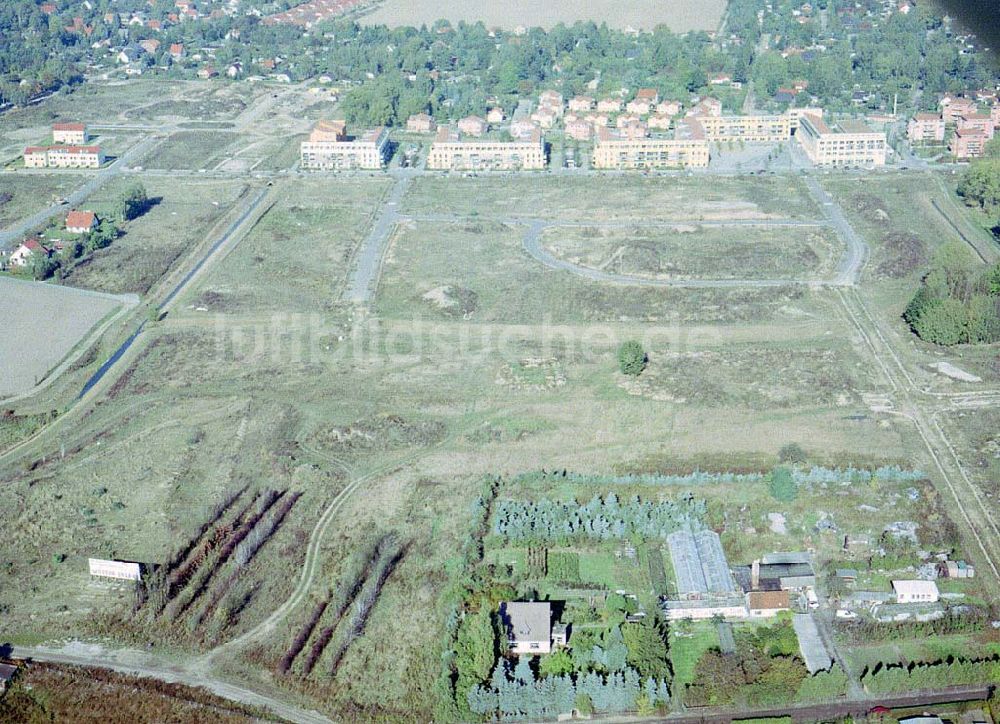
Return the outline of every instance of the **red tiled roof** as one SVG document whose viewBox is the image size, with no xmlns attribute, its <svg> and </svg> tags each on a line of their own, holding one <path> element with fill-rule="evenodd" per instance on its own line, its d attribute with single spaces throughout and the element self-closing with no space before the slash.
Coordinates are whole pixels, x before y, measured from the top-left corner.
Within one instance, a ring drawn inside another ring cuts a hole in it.
<svg viewBox="0 0 1000 724">
<path fill-rule="evenodd" d="M 67 215 L 66 222 L 66 228 L 92 228 L 96 223 L 96 216 L 94 212 L 90 211 L 71 210 Z"/>
<path fill-rule="evenodd" d="M 67 122 L 65 123 L 56 123 L 52 124 L 52 130 L 57 131 L 85 131 L 85 124 L 72 122 Z"/>
</svg>

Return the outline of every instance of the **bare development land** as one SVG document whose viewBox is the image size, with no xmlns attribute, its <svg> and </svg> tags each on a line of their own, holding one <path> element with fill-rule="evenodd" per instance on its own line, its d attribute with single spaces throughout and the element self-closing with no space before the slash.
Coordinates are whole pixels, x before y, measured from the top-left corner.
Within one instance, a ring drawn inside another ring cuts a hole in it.
<svg viewBox="0 0 1000 724">
<path fill-rule="evenodd" d="M 294 99 L 221 95 L 178 85 L 172 98 L 111 110 L 129 120 L 162 119 L 171 134 L 140 170 L 115 177 L 88 199 L 88 208 L 109 215 L 122 191 L 141 181 L 156 203 L 64 281 L 82 288 L 142 294 L 153 305 L 177 289 L 162 318 L 136 312 L 92 347 L 53 389 L 16 407 L 10 439 L 40 433 L 0 456 L 4 636 L 33 652 L 67 650 L 97 662 L 96 641 L 140 670 L 262 697 L 296 721 L 436 719 L 457 627 L 482 602 L 550 595 L 582 631 L 611 638 L 621 622 L 607 599 L 626 589 L 648 614 L 679 588 L 662 531 L 528 540 L 505 527 L 501 511 L 546 501 L 580 510 L 594 499 L 657 504 L 717 533 L 734 566 L 776 551 L 813 550 L 822 593 L 833 596 L 832 569 L 858 568 L 851 592 L 888 591 L 890 577 L 913 577 L 922 551 L 947 551 L 978 566 L 978 578 L 941 584 L 978 617 L 996 598 L 988 522 L 941 438 L 922 435 L 939 418 L 973 480 L 989 480 L 995 441 L 983 428 L 996 422 L 951 393 L 981 388 L 933 372 L 929 362 L 970 360 L 984 390 L 998 386 L 988 352 L 932 350 L 912 342 L 898 318 L 926 258 L 949 232 L 930 201 L 893 176 L 867 181 L 817 176 L 873 250 L 859 284 L 826 285 L 846 252 L 845 240 L 800 177 L 533 175 L 498 178 L 276 174 L 265 182 L 245 172 L 290 166 L 301 130 Z M 980 618 L 933 649 L 882 636 L 858 644 L 856 630 L 835 622 L 826 599 L 817 616 L 847 665 L 823 693 L 859 695 L 863 668 L 876 659 L 906 661 L 994 652 Z M 668 640 L 677 708 L 700 703 L 699 662 L 726 638 L 712 622 L 670 625 Z M 742 655 L 772 634 L 782 657 L 798 657 L 785 621 L 735 626 L 734 644 Z M 142 586 L 100 581 L 87 573 L 90 556 L 142 562 Z M 637 378 L 618 371 L 617 350 L 628 338 L 641 341 L 647 365 Z M 883 555 L 887 527 L 913 520 L 918 541 L 897 556 Z M 143 322 L 142 330 L 98 384 L 73 405 L 85 379 Z M 592 278 L 544 263 L 527 243 L 533 238 L 553 257 L 619 277 Z M 641 286 L 628 277 L 731 281 L 725 288 Z M 232 128 L 186 128 L 187 102 Z M 778 496 L 771 485 L 779 459 L 796 476 L 791 496 Z M 371 267 L 370 296 L 354 300 L 346 293 L 354 276 Z M 819 687 L 798 663 L 797 701 L 813 701 Z M 223 234 L 258 197 L 264 200 L 231 235 Z M 247 130 L 256 122 L 278 129 L 273 139 Z M 24 319 L 45 333 L 29 297 Z M 59 295 L 84 293 L 50 285 L 32 288 Z M 869 542 L 845 551 L 844 536 Z"/>
<path fill-rule="evenodd" d="M 605 0 L 590 1 L 584 6 L 568 0 L 539 3 L 520 0 L 502 6 L 483 0 L 457 0 L 444 4 L 421 0 L 386 0 L 373 12 L 363 16 L 362 21 L 368 24 L 386 24 L 390 26 L 429 26 L 439 19 L 445 19 L 453 23 L 463 21 L 467 23 L 483 22 L 486 26 L 512 29 L 517 26 L 550 28 L 559 23 L 570 25 L 577 21 L 605 22 L 612 27 L 651 30 L 659 25 L 665 25 L 677 34 L 692 30 L 715 30 L 725 9 L 725 2 L 721 0 L 698 2 L 691 0 L 670 0 L 666 2 L 646 0 L 625 5 Z"/>
</svg>

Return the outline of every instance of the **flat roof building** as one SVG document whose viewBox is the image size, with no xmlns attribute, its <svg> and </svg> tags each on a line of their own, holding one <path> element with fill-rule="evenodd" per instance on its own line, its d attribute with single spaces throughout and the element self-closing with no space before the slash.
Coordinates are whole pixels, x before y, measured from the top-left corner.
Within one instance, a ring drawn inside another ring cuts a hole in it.
<svg viewBox="0 0 1000 724">
<path fill-rule="evenodd" d="M 504 141 L 488 139 L 465 139 L 459 131 L 443 125 L 438 132 L 427 159 L 427 168 L 433 170 L 479 171 L 494 170 L 540 170 L 546 167 L 546 155 L 541 133 L 538 129 L 534 129 L 524 138 L 511 141 Z"/>
<path fill-rule="evenodd" d="M 861 167 L 884 166 L 886 161 L 887 147 L 885 132 L 874 132 L 862 123 L 855 121 L 843 121 L 831 129 L 821 117 L 805 113 L 801 118 L 796 136 L 810 161 L 817 166 L 844 167 Z"/>
<path fill-rule="evenodd" d="M 380 127 L 366 131 L 358 137 L 349 140 L 343 133 L 343 126 L 336 127 L 337 122 L 327 122 L 321 121 L 314 130 L 307 141 L 303 141 L 300 146 L 301 168 L 307 170 L 377 170 L 385 167 L 389 154 L 389 135 L 387 129 Z"/>
<path fill-rule="evenodd" d="M 709 142 L 703 138 L 679 139 L 649 138 L 625 138 L 612 134 L 609 129 L 599 127 L 592 162 L 595 169 L 637 170 L 674 168 L 707 168 L 709 161 Z"/>
<path fill-rule="evenodd" d="M 792 135 L 792 118 L 786 114 L 776 115 L 700 116 L 692 118 L 687 122 L 699 124 L 706 138 L 712 141 L 777 142 L 787 141 Z"/>
</svg>

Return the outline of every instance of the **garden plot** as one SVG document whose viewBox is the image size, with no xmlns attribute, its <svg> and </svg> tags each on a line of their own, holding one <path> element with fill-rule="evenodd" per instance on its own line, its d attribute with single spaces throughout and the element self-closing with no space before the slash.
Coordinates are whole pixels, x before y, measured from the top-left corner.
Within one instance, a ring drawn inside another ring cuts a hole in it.
<svg viewBox="0 0 1000 724">
<path fill-rule="evenodd" d="M 607 228 L 603 227 L 551 226 L 542 233 L 541 241 L 555 256 L 584 267 L 616 274 L 653 279 L 763 279 L 822 280 L 832 273 L 840 255 L 841 245 L 832 231 L 824 227 L 705 226 L 693 223 L 662 227 Z"/>
<path fill-rule="evenodd" d="M 0 281 L 0 306 L 6 318 L 5 332 L 0 341 L 0 366 L 4 371 L 0 381 L 0 397 L 11 396 L 26 391 L 43 380 L 95 325 L 123 304 L 123 300 L 106 295 L 90 293 L 49 284 L 30 282 L 3 277 Z"/>
</svg>

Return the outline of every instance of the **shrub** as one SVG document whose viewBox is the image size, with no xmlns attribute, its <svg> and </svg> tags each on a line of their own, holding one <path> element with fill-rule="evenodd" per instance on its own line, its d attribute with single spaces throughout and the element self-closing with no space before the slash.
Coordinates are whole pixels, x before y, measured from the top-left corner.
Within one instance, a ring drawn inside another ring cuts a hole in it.
<svg viewBox="0 0 1000 724">
<path fill-rule="evenodd" d="M 783 463 L 800 464 L 805 462 L 807 458 L 806 451 L 798 444 L 793 442 L 782 446 L 778 455 L 779 462 Z"/>
<path fill-rule="evenodd" d="M 648 363 L 648 358 L 640 343 L 634 340 L 622 343 L 618 350 L 618 362 L 620 371 L 624 374 L 632 376 L 637 376 L 642 373 Z"/>
<path fill-rule="evenodd" d="M 772 497 L 781 502 L 790 502 L 796 498 L 797 494 L 797 485 L 791 471 L 786 467 L 776 467 L 772 472 L 769 484 L 769 490 Z"/>
</svg>

